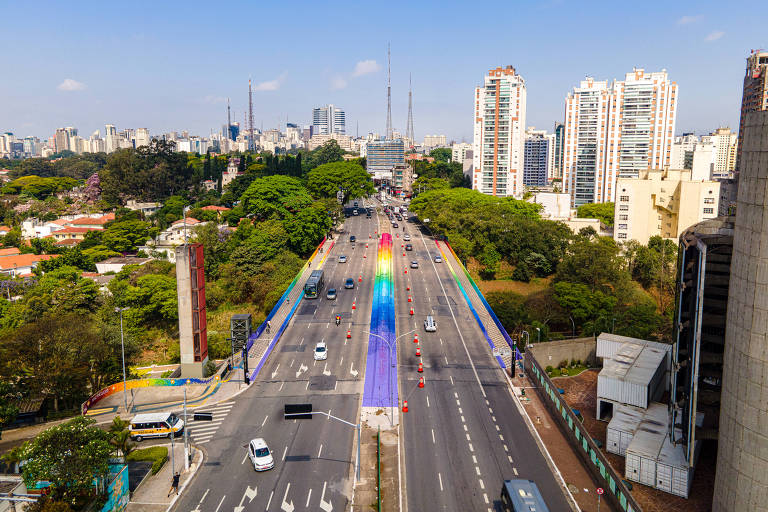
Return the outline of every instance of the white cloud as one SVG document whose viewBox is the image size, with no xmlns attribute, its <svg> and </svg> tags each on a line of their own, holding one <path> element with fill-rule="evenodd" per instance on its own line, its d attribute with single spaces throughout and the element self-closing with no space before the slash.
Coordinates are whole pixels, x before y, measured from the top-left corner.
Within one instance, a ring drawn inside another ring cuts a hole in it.
<svg viewBox="0 0 768 512">
<path fill-rule="evenodd" d="M 370 59 L 357 62 L 354 70 L 352 76 L 355 77 L 361 76 L 367 74 L 378 72 L 382 67 L 374 60 Z"/>
<path fill-rule="evenodd" d="M 86 87 L 84 83 L 75 80 L 70 78 L 66 78 L 62 83 L 57 86 L 57 89 L 61 91 L 75 91 L 84 90 Z"/>
<path fill-rule="evenodd" d="M 347 87 L 348 83 L 347 79 L 340 75 L 337 75 L 332 78 L 331 83 L 331 90 L 338 90 L 343 89 Z"/>
<path fill-rule="evenodd" d="M 705 40 L 709 42 L 715 41 L 721 39 L 725 34 L 725 32 L 721 31 L 716 31 L 712 32 L 706 36 Z"/>
<path fill-rule="evenodd" d="M 703 16 L 701 15 L 685 15 L 678 19 L 677 24 L 680 25 L 685 25 L 697 22 L 701 20 Z"/>
<path fill-rule="evenodd" d="M 265 81 L 258 84 L 252 89 L 255 91 L 275 91 L 279 89 L 284 81 L 286 77 L 286 73 L 282 73 L 279 77 L 273 80 Z"/>
</svg>

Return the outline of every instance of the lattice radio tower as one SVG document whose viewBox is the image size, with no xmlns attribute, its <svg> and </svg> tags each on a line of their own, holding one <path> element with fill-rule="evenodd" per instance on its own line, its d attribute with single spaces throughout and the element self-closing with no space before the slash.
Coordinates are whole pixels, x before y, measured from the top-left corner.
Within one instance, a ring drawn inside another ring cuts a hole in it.
<svg viewBox="0 0 768 512">
<path fill-rule="evenodd" d="M 252 90 L 251 84 L 251 80 L 249 77 L 249 103 L 248 124 L 249 134 L 248 145 L 248 149 L 252 151 L 253 149 L 254 122 L 253 113 Z"/>
<path fill-rule="evenodd" d="M 406 134 L 406 138 L 409 139 L 412 148 L 415 142 L 414 135 L 413 119 L 412 106 L 412 85 L 411 76 L 409 73 L 409 82 L 408 105 L 408 116 Z"/>
<path fill-rule="evenodd" d="M 231 99 L 227 98 L 227 132 L 225 136 L 227 140 L 231 140 L 231 117 L 230 104 L 230 100 Z"/>
<path fill-rule="evenodd" d="M 391 106 L 391 79 L 390 56 L 390 46 L 388 42 L 388 63 L 387 86 L 387 111 L 386 132 L 386 136 L 387 140 L 392 140 L 392 129 Z"/>
</svg>

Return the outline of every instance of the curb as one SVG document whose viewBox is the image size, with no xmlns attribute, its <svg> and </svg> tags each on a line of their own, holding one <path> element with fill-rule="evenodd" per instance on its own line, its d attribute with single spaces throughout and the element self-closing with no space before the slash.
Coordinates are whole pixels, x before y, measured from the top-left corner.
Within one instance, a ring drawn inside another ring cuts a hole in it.
<svg viewBox="0 0 768 512">
<path fill-rule="evenodd" d="M 179 490 L 179 492 L 171 501 L 169 505 L 166 510 L 166 512 L 170 512 L 173 508 L 178 500 L 180 496 L 182 496 L 187 486 L 190 482 L 194 480 L 197 475 L 198 470 L 204 462 L 206 458 L 206 454 L 203 448 L 194 445 L 190 445 L 196 450 L 199 450 L 201 454 L 201 459 L 199 464 L 195 464 L 191 474 L 186 480 Z"/>
</svg>

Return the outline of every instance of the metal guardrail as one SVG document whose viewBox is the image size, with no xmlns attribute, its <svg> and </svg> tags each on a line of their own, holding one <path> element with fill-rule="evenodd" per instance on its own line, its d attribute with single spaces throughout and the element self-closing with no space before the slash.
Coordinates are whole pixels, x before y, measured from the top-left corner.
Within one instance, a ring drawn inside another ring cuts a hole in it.
<svg viewBox="0 0 768 512">
<path fill-rule="evenodd" d="M 568 405 L 561 397 L 556 386 L 552 382 L 546 372 L 541 366 L 530 351 L 524 353 L 525 369 L 533 379 L 536 391 L 541 397 L 544 403 L 567 436 L 569 440 L 594 476 L 604 486 L 605 496 L 618 510 L 626 512 L 641 512 L 641 507 L 634 499 L 624 484 L 620 475 L 616 473 L 595 443 L 587 430 Z"/>
</svg>

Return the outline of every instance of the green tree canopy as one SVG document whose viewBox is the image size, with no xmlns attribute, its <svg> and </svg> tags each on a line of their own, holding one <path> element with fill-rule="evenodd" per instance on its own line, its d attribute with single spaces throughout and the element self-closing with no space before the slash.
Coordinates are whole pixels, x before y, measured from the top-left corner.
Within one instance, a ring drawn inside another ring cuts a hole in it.
<svg viewBox="0 0 768 512">
<path fill-rule="evenodd" d="M 436 162 L 442 162 L 447 163 L 451 161 L 452 153 L 451 148 L 436 148 L 431 150 L 429 154 L 430 157 L 434 158 Z"/>
<path fill-rule="evenodd" d="M 376 191 L 367 171 L 355 162 L 335 162 L 321 165 L 311 170 L 307 177 L 307 188 L 316 197 L 335 197 L 338 190 L 342 188 L 345 190 L 345 198 L 357 198 L 371 195 Z"/>
<path fill-rule="evenodd" d="M 265 220 L 273 216 L 283 219 L 312 203 L 312 198 L 300 180 L 291 177 L 277 175 L 255 179 L 241 197 L 241 201 L 244 211 L 258 220 Z"/>
<path fill-rule="evenodd" d="M 607 202 L 603 203 L 590 203 L 579 206 L 577 210 L 577 217 L 582 218 L 597 218 L 604 224 L 608 226 L 613 226 L 614 222 L 614 212 L 615 206 L 613 202 Z"/>
</svg>

